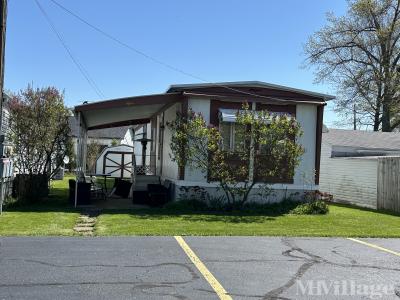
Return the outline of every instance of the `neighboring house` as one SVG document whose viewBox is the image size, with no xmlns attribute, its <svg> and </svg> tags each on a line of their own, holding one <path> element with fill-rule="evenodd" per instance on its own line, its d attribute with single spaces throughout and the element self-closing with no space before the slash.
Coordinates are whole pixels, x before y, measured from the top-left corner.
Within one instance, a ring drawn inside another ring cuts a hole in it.
<svg viewBox="0 0 400 300">
<path fill-rule="evenodd" d="M 6 197 L 11 196 L 12 186 L 12 182 L 14 175 L 15 170 L 13 161 L 12 156 L 13 151 L 13 147 L 9 139 L 10 133 L 10 117 L 9 104 L 10 98 L 7 94 L 3 92 L 3 99 L 0 99 L 1 103 L 1 116 L 0 139 L 0 176 L 2 184 L 4 183 L 4 187 L 0 185 L 0 203 Z"/>
<path fill-rule="evenodd" d="M 175 198 L 179 197 L 179 186 L 198 186 L 203 187 L 210 191 L 216 191 L 218 185 L 214 182 L 207 182 L 206 175 L 189 167 L 179 168 L 176 163 L 171 160 L 171 132 L 166 123 L 175 120 L 177 112 L 186 112 L 190 108 L 194 111 L 202 114 L 208 124 L 219 126 L 231 127 L 224 139 L 230 141 L 230 147 L 234 148 L 234 121 L 229 115 L 235 115 L 235 111 L 241 109 L 242 103 L 246 102 L 256 110 L 267 110 L 271 112 L 288 114 L 297 119 L 304 133 L 297 141 L 304 147 L 305 151 L 301 158 L 301 162 L 295 171 L 295 175 L 284 182 L 278 180 L 270 182 L 276 193 L 276 201 L 292 194 L 300 194 L 305 190 L 318 190 L 321 139 L 322 135 L 323 108 L 328 100 L 335 99 L 329 95 L 256 81 L 249 82 L 234 82 L 210 84 L 195 84 L 173 85 L 163 94 L 138 96 L 104 101 L 80 105 L 75 108 L 75 113 L 82 118 L 81 129 L 86 130 L 116 126 L 146 124 L 146 131 L 142 136 L 149 139 L 147 147 L 149 158 L 146 162 L 150 167 L 145 171 L 146 175 L 152 174 L 158 177 L 163 181 L 168 180 L 174 184 Z M 250 200 L 258 200 L 257 184 L 250 196 Z M 139 145 L 135 143 L 135 155 L 139 150 Z"/>
<path fill-rule="evenodd" d="M 130 126 L 123 126 L 121 127 L 100 129 L 88 131 L 88 144 L 93 141 L 95 141 L 99 144 L 103 146 L 103 148 L 110 146 L 115 142 L 118 144 L 121 144 L 133 146 L 133 136 L 132 131 Z M 75 153 L 77 153 L 77 149 L 78 127 L 76 117 L 72 116 L 68 118 L 71 131 L 71 136 L 73 141 L 74 149 Z"/>
<path fill-rule="evenodd" d="M 321 161 L 320 190 L 333 195 L 335 201 L 348 203 L 373 208 L 377 208 L 377 188 L 378 158 L 384 156 L 400 156 L 400 133 L 395 133 L 351 130 L 337 129 L 328 129 L 323 133 L 322 142 Z"/>
<path fill-rule="evenodd" d="M 11 144 L 9 140 L 10 136 L 10 113 L 9 106 L 10 96 L 5 93 L 3 93 L 3 99 L 1 107 L 2 108 L 1 115 L 1 119 L 0 138 L 1 142 L 0 157 L 10 157 L 11 155 L 12 149 Z"/>
</svg>

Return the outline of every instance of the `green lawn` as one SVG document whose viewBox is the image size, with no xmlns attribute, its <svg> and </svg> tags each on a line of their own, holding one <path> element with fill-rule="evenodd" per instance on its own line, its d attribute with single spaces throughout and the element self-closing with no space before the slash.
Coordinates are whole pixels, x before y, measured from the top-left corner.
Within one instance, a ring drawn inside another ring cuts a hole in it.
<svg viewBox="0 0 400 300">
<path fill-rule="evenodd" d="M 330 212 L 326 215 L 284 215 L 274 216 L 249 214 L 203 214 L 173 213 L 160 210 L 143 210 L 131 213 L 125 212 L 114 213 L 110 211 L 102 214 L 99 218 L 96 228 L 96 235 L 244 235 L 249 236 L 253 235 L 276 236 L 330 236 L 353 237 L 400 237 L 400 216 L 359 209 L 338 205 L 330 205 Z"/>
<path fill-rule="evenodd" d="M 79 213 L 68 205 L 67 201 L 68 185 L 68 180 L 72 177 L 67 177 L 62 181 L 53 181 L 51 185 L 50 195 L 47 199 L 40 203 L 32 205 L 6 207 L 0 219 L 0 236 L 8 236 L 35 235 L 39 236 L 58 235 L 74 235 L 73 228 Z"/>
<path fill-rule="evenodd" d="M 12 211 L 6 212 L 0 217 L 0 236 L 44 236 L 73 235 L 73 227 L 78 215 L 77 213 L 57 212 L 43 212 L 35 211 L 37 212 L 30 211 L 26 212 L 16 211 Z"/>
<path fill-rule="evenodd" d="M 400 219 L 398 215 L 340 205 L 330 205 L 330 212 L 326 215 L 293 215 L 264 212 L 260 213 L 191 213 L 160 209 L 148 209 L 125 211 L 103 211 L 97 221 L 95 235 L 104 235 L 246 235 L 287 236 L 322 236 L 363 237 L 400 237 Z M 38 204 L 33 205 L 8 207 L 0 218 L 0 236 L 33 235 L 73 235 L 73 228 L 79 213 L 67 203 L 68 185 L 68 176 L 62 181 L 53 181 L 49 198 Z"/>
</svg>

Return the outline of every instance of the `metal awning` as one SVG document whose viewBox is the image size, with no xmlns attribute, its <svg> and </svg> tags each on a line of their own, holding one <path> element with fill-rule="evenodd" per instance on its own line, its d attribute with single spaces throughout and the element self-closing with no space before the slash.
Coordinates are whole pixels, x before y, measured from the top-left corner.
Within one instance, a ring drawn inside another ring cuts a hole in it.
<svg viewBox="0 0 400 300">
<path fill-rule="evenodd" d="M 221 121 L 221 122 L 234 123 L 237 121 L 237 115 L 245 112 L 244 110 L 232 109 L 221 109 L 223 108 L 219 109 L 219 117 Z M 291 117 L 291 114 L 286 112 L 272 112 L 271 111 L 270 116 L 284 116 Z M 269 122 L 269 120 L 266 120 L 266 122 Z"/>
<path fill-rule="evenodd" d="M 87 130 L 125 126 L 129 125 L 144 124 L 149 123 L 151 118 L 153 117 L 170 105 L 174 103 L 182 101 L 183 98 L 182 93 L 169 93 L 165 94 L 157 94 L 124 98 L 115 99 L 96 102 L 79 105 L 75 107 L 75 113 L 80 115 L 85 124 Z"/>
</svg>

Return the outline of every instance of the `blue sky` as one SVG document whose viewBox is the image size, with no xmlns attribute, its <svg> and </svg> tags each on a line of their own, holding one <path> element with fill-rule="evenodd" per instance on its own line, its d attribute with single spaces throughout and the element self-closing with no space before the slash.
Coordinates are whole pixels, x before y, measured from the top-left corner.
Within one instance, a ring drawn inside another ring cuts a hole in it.
<svg viewBox="0 0 400 300">
<path fill-rule="evenodd" d="M 304 59 L 303 46 L 308 36 L 326 24 L 326 12 L 331 11 L 339 16 L 346 12 L 346 0 L 309 0 L 305 1 L 289 0 L 261 0 L 257 1 L 227 0 L 176 0 L 162 1 L 148 0 L 144 1 L 122 0 L 109 1 L 103 0 L 56 0 L 90 22 L 128 44 L 161 61 L 211 82 L 256 80 L 334 94 L 333 88 L 327 85 L 315 85 L 312 69 L 301 69 Z M 33 0 L 9 0 L 6 49 L 5 89 L 17 91 L 31 83 L 35 86 L 54 86 L 65 90 L 66 103 L 71 106 L 86 100 L 93 101 L 101 99 L 74 65 Z M 106 38 L 58 8 L 49 0 L 39 0 L 74 55 L 89 73 L 106 98 L 113 98 L 143 94 L 164 92 L 170 84 L 200 82 L 200 81 L 164 67 L 126 49 Z M 338 118 L 332 111 L 333 104 L 328 104 L 325 115 L 325 123 L 330 126 Z"/>
</svg>

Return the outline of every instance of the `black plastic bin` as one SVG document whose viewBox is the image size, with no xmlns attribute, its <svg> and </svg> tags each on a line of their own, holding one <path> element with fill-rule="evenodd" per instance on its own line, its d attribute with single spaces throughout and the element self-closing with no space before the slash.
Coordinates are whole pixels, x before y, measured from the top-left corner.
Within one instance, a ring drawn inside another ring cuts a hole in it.
<svg viewBox="0 0 400 300">
<path fill-rule="evenodd" d="M 78 182 L 77 204 L 78 205 L 90 205 L 91 203 L 91 183 L 82 182 Z M 70 178 L 69 183 L 69 200 L 72 206 L 75 204 L 75 193 L 76 181 Z"/>
</svg>

